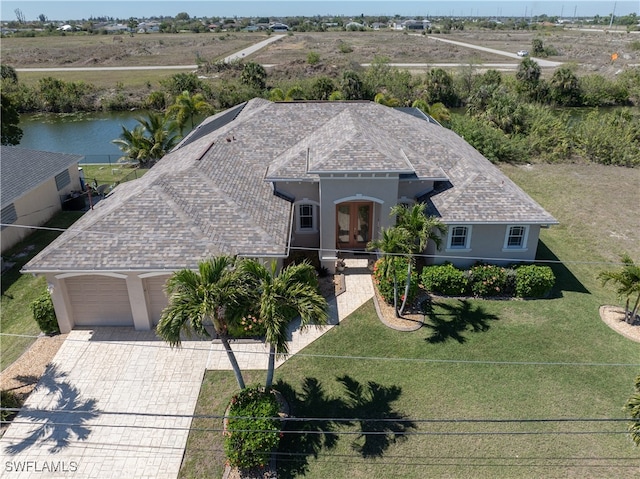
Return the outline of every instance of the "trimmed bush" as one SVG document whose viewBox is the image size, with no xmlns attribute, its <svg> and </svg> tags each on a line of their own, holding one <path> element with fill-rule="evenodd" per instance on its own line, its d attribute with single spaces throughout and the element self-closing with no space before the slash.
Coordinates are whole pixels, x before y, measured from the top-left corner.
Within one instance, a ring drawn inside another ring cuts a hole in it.
<svg viewBox="0 0 640 479">
<path fill-rule="evenodd" d="M 515 271 L 515 292 L 516 296 L 526 298 L 536 298 L 543 297 L 550 292 L 555 283 L 555 276 L 551 268 L 547 266 L 527 265 L 518 267 Z"/>
<path fill-rule="evenodd" d="M 60 332 L 54 308 L 49 292 L 46 292 L 30 304 L 30 305 L 34 318 L 42 332 L 49 335 L 61 333 Z"/>
<path fill-rule="evenodd" d="M 18 395 L 11 391 L 3 390 L 0 393 L 0 407 L 10 409 L 18 409 L 22 407 L 23 403 Z M 0 420 L 5 421 L 10 420 L 17 415 L 17 411 L 10 411 L 2 410 L 0 413 Z"/>
<path fill-rule="evenodd" d="M 393 304 L 394 298 L 394 284 L 392 274 L 385 277 L 382 273 L 383 269 L 383 262 L 388 261 L 394 262 L 392 267 L 395 267 L 398 292 L 398 301 L 402 302 L 404 294 L 407 275 L 407 263 L 408 259 L 405 257 L 389 257 L 377 260 L 374 266 L 373 276 L 373 280 L 377 287 L 380 294 L 388 304 Z M 408 303 L 411 303 L 417 296 L 419 284 L 419 276 L 415 268 L 413 268 L 411 274 L 412 277 L 409 292 Z"/>
<path fill-rule="evenodd" d="M 471 268 L 471 289 L 474 295 L 482 297 L 490 297 L 503 295 L 507 294 L 507 274 L 505 269 L 501 267 L 493 265 L 478 265 Z"/>
<path fill-rule="evenodd" d="M 458 296 L 466 294 L 469 283 L 467 276 L 464 271 L 458 269 L 449 262 L 444 264 L 425 267 L 422 272 L 421 277 L 423 287 L 428 291 L 439 294 L 453 296 Z"/>
<path fill-rule="evenodd" d="M 274 394 L 263 391 L 260 387 L 245 388 L 232 398 L 229 410 L 229 418 L 225 434 L 224 449 L 230 465 L 242 469 L 246 469 L 254 467 L 263 467 L 269 463 L 271 454 L 279 445 L 280 437 L 280 425 L 278 420 L 279 406 Z"/>
</svg>

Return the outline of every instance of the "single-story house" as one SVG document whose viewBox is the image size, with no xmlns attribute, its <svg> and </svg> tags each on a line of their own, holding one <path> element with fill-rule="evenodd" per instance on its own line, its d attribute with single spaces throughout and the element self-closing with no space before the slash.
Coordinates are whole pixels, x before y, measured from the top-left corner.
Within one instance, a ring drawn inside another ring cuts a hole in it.
<svg viewBox="0 0 640 479">
<path fill-rule="evenodd" d="M 0 146 L 0 157 L 2 173 L 1 178 L 1 224 L 0 237 L 1 249 L 3 253 L 16 244 L 33 231 L 19 226 L 40 226 L 46 222 L 61 209 L 63 201 L 74 191 L 82 190 L 79 177 L 78 164 L 82 156 L 27 149 L 14 146 Z"/>
<path fill-rule="evenodd" d="M 140 179 L 116 187 L 113 192 L 26 265 L 23 272 L 46 275 L 62 332 L 77 326 L 124 325 L 146 330 L 156 325 L 167 302 L 163 288 L 167 278 L 177 269 L 196 268 L 199 260 L 222 254 L 282 261 L 295 249 L 316 250 L 323 265 L 333 270 L 339 251 L 363 250 L 382 228 L 392 226 L 391 207 L 400 203 L 426 202 L 429 211 L 448 226 L 447 238 L 434 261 L 469 265 L 479 256 L 505 261 L 534 260 L 540 228 L 557 223 L 555 219 L 463 139 L 415 108 L 395 109 L 372 102 L 273 102 L 256 98 L 208 118 Z"/>
</svg>

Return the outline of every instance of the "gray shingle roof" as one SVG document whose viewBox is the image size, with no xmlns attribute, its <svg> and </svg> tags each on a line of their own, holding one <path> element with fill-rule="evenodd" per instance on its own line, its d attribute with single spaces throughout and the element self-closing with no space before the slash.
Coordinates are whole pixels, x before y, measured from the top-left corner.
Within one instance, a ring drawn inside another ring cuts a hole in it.
<svg viewBox="0 0 640 479">
<path fill-rule="evenodd" d="M 82 160 L 82 156 L 28 149 L 12 146 L 0 146 L 1 187 L 0 200 L 2 209 L 33 189 Z"/>
<path fill-rule="evenodd" d="M 24 271 L 123 270 L 171 270 L 195 266 L 200 259 L 217 254 L 280 256 L 286 254 L 292 223 L 292 204 L 274 193 L 269 179 L 282 178 L 317 181 L 319 172 L 378 171 L 384 168 L 401 174 L 446 181 L 446 186 L 426 198 L 432 212 L 447 222 L 499 222 L 556 223 L 555 219 L 481 155 L 453 132 L 424 119 L 371 102 L 327 102 L 275 103 L 255 98 L 230 114 L 224 112 L 206 120 L 199 129 L 209 133 L 190 136 L 140 179 L 123 184 L 28 264 Z"/>
</svg>

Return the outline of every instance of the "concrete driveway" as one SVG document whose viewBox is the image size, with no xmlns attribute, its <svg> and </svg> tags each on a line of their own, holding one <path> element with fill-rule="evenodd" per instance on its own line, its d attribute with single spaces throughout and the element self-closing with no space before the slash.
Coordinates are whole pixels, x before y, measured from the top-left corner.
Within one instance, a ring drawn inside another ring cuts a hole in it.
<svg viewBox="0 0 640 479">
<path fill-rule="evenodd" d="M 156 338 L 154 332 L 139 332 L 124 328 L 101 328 L 94 330 L 75 330 L 71 332 L 25 405 L 31 411 L 23 411 L 14 421 L 0 441 L 2 459 L 0 476 L 8 478 L 42 477 L 115 478 L 176 478 L 180 467 L 210 348 L 209 343 L 201 341 L 186 341 L 181 349 L 171 349 Z"/>
</svg>

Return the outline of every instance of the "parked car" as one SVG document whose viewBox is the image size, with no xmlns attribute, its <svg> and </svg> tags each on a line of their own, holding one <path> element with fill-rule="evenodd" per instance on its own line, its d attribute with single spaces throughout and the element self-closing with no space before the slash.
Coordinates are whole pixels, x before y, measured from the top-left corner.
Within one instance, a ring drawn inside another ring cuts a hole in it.
<svg viewBox="0 0 640 479">
<path fill-rule="evenodd" d="M 530 53 L 526 50 L 519 50 L 517 53 L 518 56 L 523 57 L 530 55 L 528 54 Z"/>
</svg>

